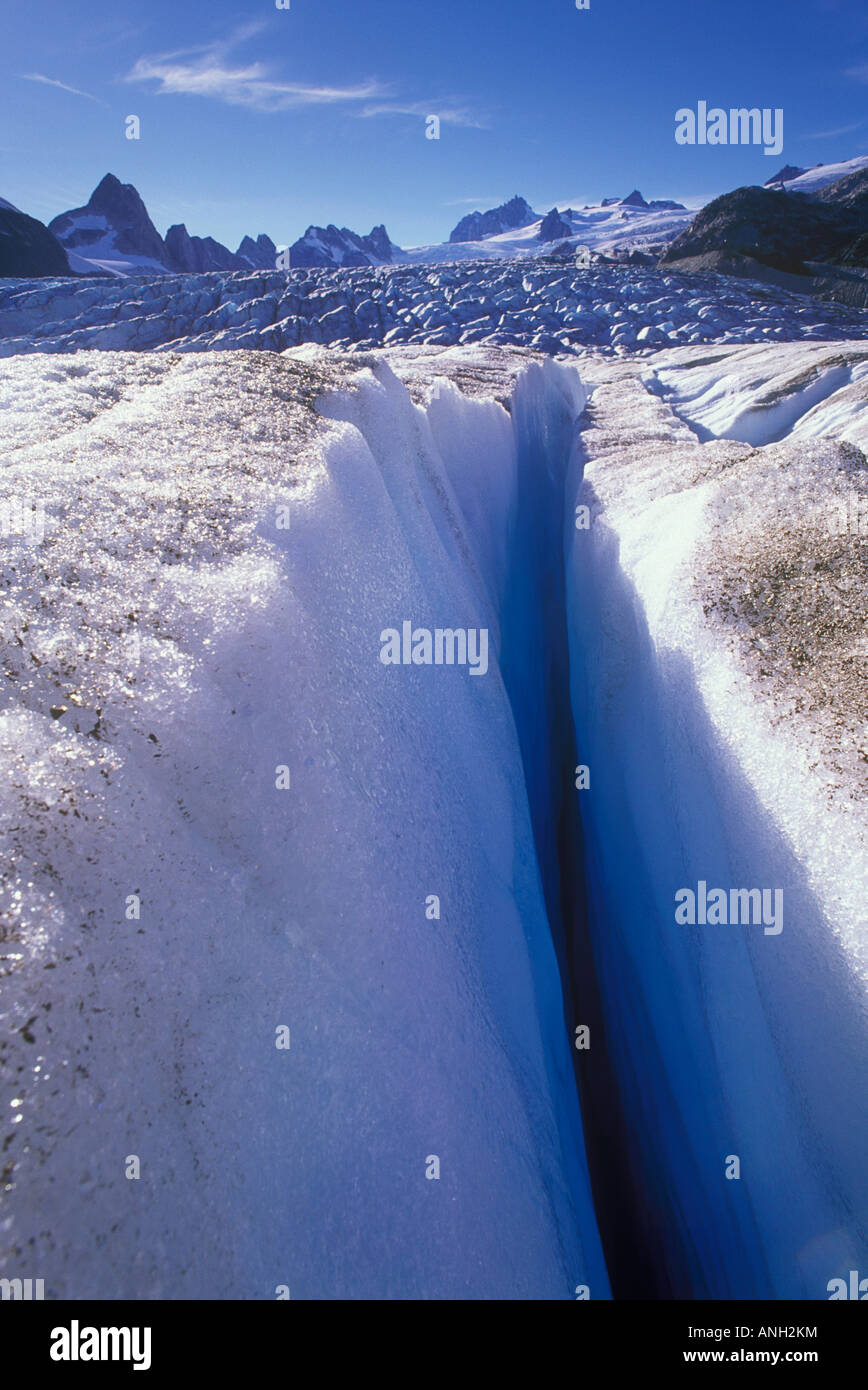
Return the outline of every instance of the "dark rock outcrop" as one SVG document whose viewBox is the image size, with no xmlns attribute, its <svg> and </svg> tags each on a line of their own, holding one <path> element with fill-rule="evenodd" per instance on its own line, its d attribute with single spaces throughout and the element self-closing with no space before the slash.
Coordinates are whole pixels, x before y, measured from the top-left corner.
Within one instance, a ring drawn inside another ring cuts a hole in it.
<svg viewBox="0 0 868 1390">
<path fill-rule="evenodd" d="M 176 224 L 168 229 L 165 240 L 166 259 L 171 268 L 189 272 L 200 272 L 241 269 L 245 267 L 232 252 L 211 237 L 190 236 L 184 224 Z"/>
<path fill-rule="evenodd" d="M 340 229 L 330 223 L 328 227 L 310 226 L 302 237 L 290 247 L 290 262 L 292 266 L 303 267 L 336 266 L 362 266 L 385 263 L 392 263 L 395 252 L 400 249 L 390 241 L 384 225 L 374 227 L 368 236 L 362 237 L 346 228 Z"/>
<path fill-rule="evenodd" d="M 799 167 L 787 164 L 780 170 L 770 178 L 766 180 L 764 186 L 769 187 L 781 185 L 798 177 L 807 171 Z"/>
<path fill-rule="evenodd" d="M 544 217 L 537 239 L 542 242 L 552 242 L 559 241 L 574 234 L 572 226 L 560 213 L 555 206 Z"/>
<path fill-rule="evenodd" d="M 537 215 L 523 197 L 517 195 L 508 202 L 484 213 L 475 211 L 462 218 L 450 235 L 449 243 L 459 243 L 477 240 L 528 225 L 537 219 Z"/>
<path fill-rule="evenodd" d="M 57 239 L 43 223 L 0 201 L 0 276 L 7 277 L 69 276 L 71 272 L 64 249 Z"/>
<path fill-rule="evenodd" d="M 276 264 L 277 248 L 271 238 L 264 234 L 260 234 L 254 243 L 250 236 L 245 236 L 240 243 L 236 253 L 236 258 L 242 268 L 267 269 L 274 269 Z"/>
<path fill-rule="evenodd" d="M 808 274 L 806 261 L 833 261 L 845 251 L 864 228 L 864 221 L 854 207 L 844 200 L 811 198 L 803 194 L 794 194 L 757 187 L 745 187 L 725 195 L 708 204 L 671 244 L 661 259 L 661 264 L 683 263 L 702 258 L 705 269 L 712 268 L 708 259 L 718 257 L 722 263 L 734 257 L 746 257 L 760 264 L 794 274 Z"/>
<path fill-rule="evenodd" d="M 868 269 L 868 231 L 859 235 L 844 251 L 841 255 L 838 263 L 843 266 L 851 266 Z"/>
<path fill-rule="evenodd" d="M 817 191 L 814 198 L 821 203 L 836 205 L 856 215 L 861 221 L 865 230 L 868 230 L 868 168 L 861 168 L 850 173 L 833 183 Z"/>
<path fill-rule="evenodd" d="M 384 224 L 376 225 L 367 237 L 360 239 L 361 247 L 375 256 L 377 260 L 386 263 L 392 263 L 395 248 L 389 237 Z"/>
</svg>

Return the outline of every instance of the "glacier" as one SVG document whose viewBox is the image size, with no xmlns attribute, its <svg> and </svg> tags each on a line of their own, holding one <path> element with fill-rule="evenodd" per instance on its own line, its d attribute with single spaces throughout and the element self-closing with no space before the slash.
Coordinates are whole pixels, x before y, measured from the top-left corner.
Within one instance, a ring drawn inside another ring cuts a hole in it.
<svg viewBox="0 0 868 1390">
<path fill-rule="evenodd" d="M 838 524 L 867 506 L 865 313 L 708 277 L 503 265 L 189 277 L 135 285 L 13 282 L 0 292 L 0 386 L 7 498 L 42 525 L 3 528 L 2 899 L 0 1272 L 12 1278 L 37 1261 L 51 1298 L 300 1298 L 826 1298 L 827 1281 L 868 1265 L 866 1028 L 864 579 L 859 536 Z M 784 931 L 677 923 L 675 894 L 696 883 L 783 888 Z M 489 672 L 379 662 L 381 632 L 403 624 L 488 631 Z M 590 1026 L 590 1049 L 573 1047 L 578 1026 Z"/>
<path fill-rule="evenodd" d="M 385 669 L 378 661 L 380 629 L 404 617 L 488 628 L 500 656 L 500 605 L 511 567 L 503 538 L 517 523 L 519 457 L 509 413 L 493 399 L 471 400 L 446 382 L 430 419 L 385 363 L 355 374 L 274 355 L 79 355 L 6 361 L 3 410 L 16 428 L 5 477 L 46 510 L 45 543 L 15 549 L 3 601 L 4 658 L 13 695 L 0 721 L 4 766 L 2 830 L 6 854 L 3 1024 L 5 1072 L 4 1273 L 32 1251 L 54 1297 L 271 1297 L 283 1285 L 297 1298 L 507 1298 L 608 1297 L 609 1286 L 591 1201 L 561 988 L 540 878 L 514 714 L 495 660 L 484 680 L 455 669 Z M 141 1159 L 141 1180 L 124 1177 L 129 1155 Z M 441 1162 L 439 1181 L 425 1179 L 430 1155 Z M 425 917 L 430 894 L 440 898 L 440 919 Z M 288 1051 L 274 1046 L 279 1026 L 290 1028 Z M 289 768 L 290 789 L 277 790 L 275 771 Z M 288 505 L 289 530 L 274 520 Z"/>
<path fill-rule="evenodd" d="M 598 369 L 593 415 L 570 486 L 593 513 L 591 528 L 568 536 L 568 589 L 573 705 L 582 760 L 593 769 L 585 823 L 590 930 L 624 1121 L 627 1189 L 644 1221 L 641 1246 L 652 1253 L 658 1296 L 684 1298 L 823 1299 L 828 1279 L 867 1262 L 868 1230 L 864 1167 L 868 1141 L 868 1106 L 861 1080 L 868 1062 L 868 957 L 864 915 L 867 830 L 863 708 L 851 645 L 864 628 L 864 577 L 859 537 L 832 524 L 837 501 L 866 488 L 865 456 L 846 439 L 848 422 L 864 419 L 868 390 L 858 371 L 864 348 L 856 342 L 841 352 L 845 378 L 826 400 L 825 430 L 810 447 L 786 438 L 761 451 L 745 442 L 694 433 L 656 392 L 657 376 L 669 382 L 675 401 L 707 399 L 708 361 L 683 355 L 677 372 L 665 352 L 646 381 L 620 364 Z M 716 354 L 716 372 L 729 381 L 728 415 L 757 414 L 758 372 L 771 380 L 764 404 L 774 428 L 813 399 L 812 380 L 825 380 L 829 349 L 796 345 L 751 359 L 754 372 L 736 399 L 730 354 Z M 778 884 L 787 907 L 779 936 L 755 927 L 678 925 L 673 909 L 677 891 L 700 881 L 727 887 Z M 784 578 L 809 576 L 789 608 Z M 723 1177 L 730 1155 L 741 1161 L 740 1182 Z M 834 599 L 824 597 L 821 575 L 834 575 Z"/>
<path fill-rule="evenodd" d="M 0 356 L 97 350 L 195 352 L 240 348 L 276 352 L 313 343 L 352 353 L 408 345 L 432 347 L 471 346 L 530 348 L 551 355 L 580 355 L 590 349 L 614 355 L 699 345 L 784 343 L 801 340 L 835 342 L 864 336 L 868 312 L 716 274 L 687 275 L 601 264 L 581 269 L 570 259 L 485 261 L 263 272 L 206 273 L 142 278 L 7 280 L 0 284 Z"/>
</svg>

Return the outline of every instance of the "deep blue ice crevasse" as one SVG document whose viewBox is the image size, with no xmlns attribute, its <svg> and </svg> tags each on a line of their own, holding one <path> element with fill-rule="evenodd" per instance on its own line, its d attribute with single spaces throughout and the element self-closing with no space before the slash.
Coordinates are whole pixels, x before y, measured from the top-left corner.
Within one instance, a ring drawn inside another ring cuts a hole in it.
<svg viewBox="0 0 868 1390">
<path fill-rule="evenodd" d="M 651 640 L 639 596 L 619 563 L 619 540 L 583 474 L 583 454 L 576 450 L 567 480 L 565 541 L 572 706 L 581 760 L 591 767 L 591 791 L 580 794 L 588 923 L 605 1029 L 605 1045 L 625 1122 L 626 1166 L 639 1242 L 665 1292 L 680 1298 L 824 1299 L 828 1279 L 852 1268 L 868 1271 L 868 1194 L 864 1178 L 868 1133 L 866 1032 L 857 1002 L 807 878 L 708 717 L 688 653 L 662 650 Z M 776 885 L 784 888 L 787 922 L 781 937 L 759 935 L 756 928 L 685 927 L 674 922 L 674 893 L 701 880 L 728 888 Z M 571 518 L 579 500 L 594 514 L 589 531 L 576 531 Z M 742 1177 L 726 1180 L 725 1158 L 739 1155 Z M 585 1109 L 586 1134 L 593 1145 L 594 1121 Z M 620 1275 L 609 1259 L 617 1296 Z"/>
</svg>

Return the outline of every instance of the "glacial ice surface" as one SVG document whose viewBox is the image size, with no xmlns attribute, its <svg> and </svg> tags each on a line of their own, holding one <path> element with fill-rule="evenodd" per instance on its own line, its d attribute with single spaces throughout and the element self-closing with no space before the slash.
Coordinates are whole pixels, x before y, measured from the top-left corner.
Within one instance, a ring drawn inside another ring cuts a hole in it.
<svg viewBox="0 0 868 1390">
<path fill-rule="evenodd" d="M 66 357 L 16 356 L 2 367 L 6 486 L 32 517 L 44 512 L 44 538 L 6 536 L 2 606 L 6 695 L 0 722 L 4 883 L 2 1272 L 35 1267 L 52 1297 L 272 1298 L 284 1283 L 294 1298 L 572 1298 L 579 1283 L 605 1299 L 609 1288 L 591 1199 L 559 977 L 541 889 L 515 720 L 501 677 L 498 599 L 505 563 L 502 539 L 516 524 L 517 458 L 510 416 L 495 400 L 469 400 L 446 382 L 430 420 L 384 363 L 348 370 L 267 354 L 142 355 L 79 353 Z M 379 633 L 402 623 L 491 629 L 491 668 L 484 679 L 457 667 L 383 667 Z M 140 1181 L 125 1178 L 127 1156 L 140 1157 Z M 276 1049 L 279 1026 L 289 1026 L 290 1049 Z M 440 918 L 425 915 L 429 894 L 440 898 Z M 425 1178 L 436 1155 L 440 1180 Z"/>
<path fill-rule="evenodd" d="M 401 344 L 519 346 L 554 354 L 577 354 L 588 348 L 623 355 L 671 346 L 720 343 L 759 344 L 805 340 L 835 341 L 865 335 L 868 312 L 718 275 L 685 275 L 603 264 L 580 270 L 571 260 L 470 262 L 282 272 L 243 272 L 118 279 L 7 280 L 0 284 L 0 357 L 30 352 L 67 353 L 83 349 L 200 351 L 241 348 L 276 351 L 311 343 L 362 351 Z"/>
<path fill-rule="evenodd" d="M 597 364 L 589 420 L 572 480 L 576 500 L 592 509 L 591 528 L 568 533 L 572 684 L 581 759 L 592 768 L 592 787 L 583 798 L 591 929 L 619 1094 L 627 1119 L 640 1204 L 651 1215 L 641 1237 L 676 1297 L 823 1299 L 828 1281 L 868 1262 L 868 1103 L 862 1078 L 868 1065 L 868 949 L 864 905 L 868 884 L 868 782 L 865 772 L 866 585 L 861 535 L 835 519 L 868 502 L 866 458 L 852 441 L 864 427 L 868 399 L 859 343 L 835 352 L 827 347 L 716 351 L 714 357 L 661 354 L 638 371 L 626 363 Z M 757 925 L 681 925 L 675 921 L 676 892 L 702 881 L 711 888 L 769 888 L 783 891 L 783 928 L 777 935 Z M 773 413 L 774 443 L 756 448 L 757 428 L 733 438 L 698 437 L 670 406 L 705 422 L 756 421 L 762 407 Z M 812 384 L 844 364 L 837 390 L 813 405 Z M 740 1159 L 740 1179 L 724 1177 L 728 1157 Z"/>
<path fill-rule="evenodd" d="M 2 839 L 7 863 L 2 1018 L 6 1073 L 1 1268 L 11 1276 L 31 1249 L 54 1296 L 270 1297 L 285 1282 L 296 1297 L 570 1297 L 581 1282 L 600 1298 L 609 1291 L 587 1174 L 562 992 L 546 905 L 553 870 L 546 802 L 560 746 L 545 720 L 557 716 L 529 594 L 565 602 L 572 715 L 592 788 L 580 793 L 589 925 L 609 1056 L 639 1222 L 634 1238 L 654 1259 L 661 1288 L 681 1297 L 825 1298 L 827 1280 L 868 1264 L 866 1057 L 865 581 L 859 533 L 829 523 L 865 498 L 863 348 L 840 343 L 725 345 L 578 359 L 579 370 L 515 349 L 405 344 L 350 357 L 310 344 L 285 353 L 16 355 L 0 373 L 9 491 L 46 534 L 5 538 Z M 403 622 L 491 630 L 491 672 L 379 664 L 380 632 Z M 783 888 L 784 930 L 676 924 L 673 895 L 703 878 L 710 886 Z M 130 1153 L 142 1158 L 140 1183 L 123 1178 Z M 573 525 L 577 502 L 593 513 L 588 532 Z M 273 1046 L 278 1025 L 291 1027 L 290 1051 Z M 425 917 L 427 895 L 440 896 L 440 920 Z M 742 1161 L 739 1181 L 724 1177 L 729 1155 Z M 439 1182 L 424 1178 L 432 1154 L 442 1162 Z"/>
</svg>

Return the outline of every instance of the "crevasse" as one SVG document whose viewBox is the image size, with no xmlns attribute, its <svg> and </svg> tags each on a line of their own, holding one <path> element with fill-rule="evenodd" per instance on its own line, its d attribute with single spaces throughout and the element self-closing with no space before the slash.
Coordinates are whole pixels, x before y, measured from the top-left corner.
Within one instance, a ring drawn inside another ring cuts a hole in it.
<svg viewBox="0 0 868 1390">
<path fill-rule="evenodd" d="M 827 919 L 759 794 L 720 734 L 752 722 L 739 690 L 713 708 L 690 647 L 701 628 L 669 629 L 647 591 L 673 593 L 659 516 L 683 533 L 702 501 L 673 468 L 667 410 L 617 363 L 589 406 L 575 371 L 501 354 L 463 356 L 432 398 L 430 355 L 392 357 L 420 404 L 379 356 L 348 376 L 331 362 L 242 353 L 158 357 L 87 354 L 9 361 L 10 485 L 63 519 L 44 558 L 23 556 L 13 601 L 4 606 L 11 679 L 0 721 L 0 750 L 11 771 L 0 796 L 16 930 L 2 983 L 3 1097 L 20 1119 L 6 1136 L 2 1274 L 17 1277 L 21 1251 L 33 1249 L 50 1297 L 272 1298 L 285 1285 L 295 1298 L 558 1298 L 648 1296 L 825 1297 L 827 1279 L 865 1268 L 865 1032 L 831 957 Z M 698 881 L 784 886 L 788 920 L 781 938 L 675 925 L 673 892 Z M 490 630 L 489 673 L 379 662 L 381 631 L 403 625 Z M 656 513 L 635 502 L 641 458 L 599 458 L 605 392 L 618 439 L 648 410 L 652 477 L 676 480 Z M 142 1157 L 141 1185 L 125 1181 L 125 1154 Z M 595 512 L 589 532 L 572 525 L 577 501 Z M 591 1027 L 590 1051 L 573 1048 L 577 1024 Z M 589 791 L 573 786 L 578 761 L 591 767 Z M 741 1180 L 723 1177 L 730 1154 L 741 1156 Z M 141 921 L 125 917 L 127 894 L 141 901 Z M 291 1030 L 291 1049 L 276 1051 L 275 1028 Z M 684 425 L 681 452 L 703 449 Z M 133 624 L 141 661 L 125 646 Z M 274 525 L 289 500 L 291 528 Z"/>
<path fill-rule="evenodd" d="M 511 439 L 505 439 L 500 408 L 467 401 L 448 387 L 429 405 L 424 425 L 449 478 L 449 496 L 428 479 L 412 482 L 405 526 L 417 525 L 421 496 L 455 568 L 475 577 L 497 635 L 498 666 L 515 724 L 547 922 L 557 957 L 562 1000 L 557 1000 L 533 914 L 523 911 L 549 1068 L 569 1142 L 571 1106 L 563 1078 L 563 1046 L 580 1022 L 592 1028 L 589 1051 L 571 1050 L 596 1213 L 615 1297 L 741 1298 L 823 1297 L 829 1275 L 858 1264 L 861 1212 L 858 1167 L 845 1137 L 854 1113 L 834 1121 L 818 1092 L 822 1068 L 812 1059 L 798 1075 L 799 1053 L 824 1051 L 830 1078 L 853 1053 L 853 1030 L 839 1006 L 834 1025 L 823 1013 L 844 988 L 831 965 L 824 972 L 825 1001 L 806 994 L 799 975 L 822 967 L 803 947 L 806 933 L 821 941 L 826 928 L 801 871 L 706 710 L 687 650 L 650 637 L 643 598 L 621 561 L 619 530 L 585 478 L 584 388 L 574 370 L 549 362 L 525 367 L 511 390 Z M 721 885 L 784 884 L 790 924 L 779 956 L 743 929 L 688 929 L 674 922 L 675 891 L 702 878 Z M 391 453 L 403 490 L 414 449 L 385 416 L 378 428 L 357 403 L 352 411 L 381 467 Z M 410 546 L 431 582 L 432 546 L 419 536 Z M 594 519 L 586 532 L 573 525 L 576 503 L 589 505 Z M 577 791 L 573 772 L 579 761 L 590 768 L 591 788 Z M 839 1050 L 816 1037 L 820 1027 L 836 1030 Z M 743 1170 L 735 1182 L 724 1175 L 733 1155 Z"/>
<path fill-rule="evenodd" d="M 723 705 L 717 695 L 720 639 L 708 631 L 689 579 L 705 567 L 711 540 L 696 520 L 705 504 L 701 483 L 713 459 L 669 462 L 672 480 L 658 504 L 603 506 L 595 488 L 622 499 L 668 465 L 657 416 L 644 427 L 625 394 L 609 398 L 596 413 L 636 442 L 604 461 L 587 458 L 584 433 L 569 468 L 564 523 L 572 707 L 580 760 L 591 767 L 591 789 L 581 793 L 586 918 L 604 1027 L 604 1056 L 616 1089 L 612 1112 L 591 1054 L 585 1120 L 589 1143 L 611 1114 L 619 1134 L 616 1186 L 598 1207 L 615 1294 L 644 1285 L 646 1295 L 682 1298 L 823 1299 L 829 1278 L 866 1264 L 866 1141 L 864 1004 L 838 949 L 834 922 L 823 909 L 809 876 L 741 758 L 736 729 L 770 718 L 753 700 L 747 673 L 733 679 Z M 779 937 L 750 926 L 684 926 L 675 921 L 675 893 L 701 880 L 723 887 L 777 885 L 786 903 L 786 927 Z M 770 724 L 763 734 L 766 765 L 781 764 L 780 733 Z M 619 1195 L 634 1225 L 625 1240 L 609 1203 Z M 587 531 L 572 525 L 574 502 L 588 505 L 593 519 Z M 724 1176 L 731 1157 L 739 1159 L 739 1179 Z"/>
<path fill-rule="evenodd" d="M 829 927 L 795 856 L 707 708 L 688 648 L 650 635 L 643 598 L 621 563 L 619 532 L 586 480 L 582 417 L 587 397 L 576 372 L 550 362 L 527 367 L 515 384 L 510 404 L 516 455 L 515 503 L 506 516 L 506 555 L 498 597 L 501 671 L 517 727 L 541 881 L 561 975 L 567 1031 L 584 1022 L 591 1027 L 591 1048 L 573 1055 L 596 1209 L 615 1297 L 805 1299 L 825 1297 L 828 1277 L 864 1263 L 864 1106 L 856 1102 L 864 1053 L 857 1005 L 838 965 Z M 780 945 L 747 927 L 688 928 L 675 922 L 675 892 L 702 879 L 725 886 L 784 884 L 788 931 Z M 591 789 L 577 791 L 572 775 L 578 761 L 590 767 Z M 588 531 L 574 526 L 575 506 L 581 502 L 593 513 Z M 434 433 L 444 433 L 445 406 L 435 402 L 430 411 Z M 730 1158 L 739 1160 L 740 1178 L 725 1177 Z M 458 477 L 474 472 L 465 453 Z"/>
</svg>

